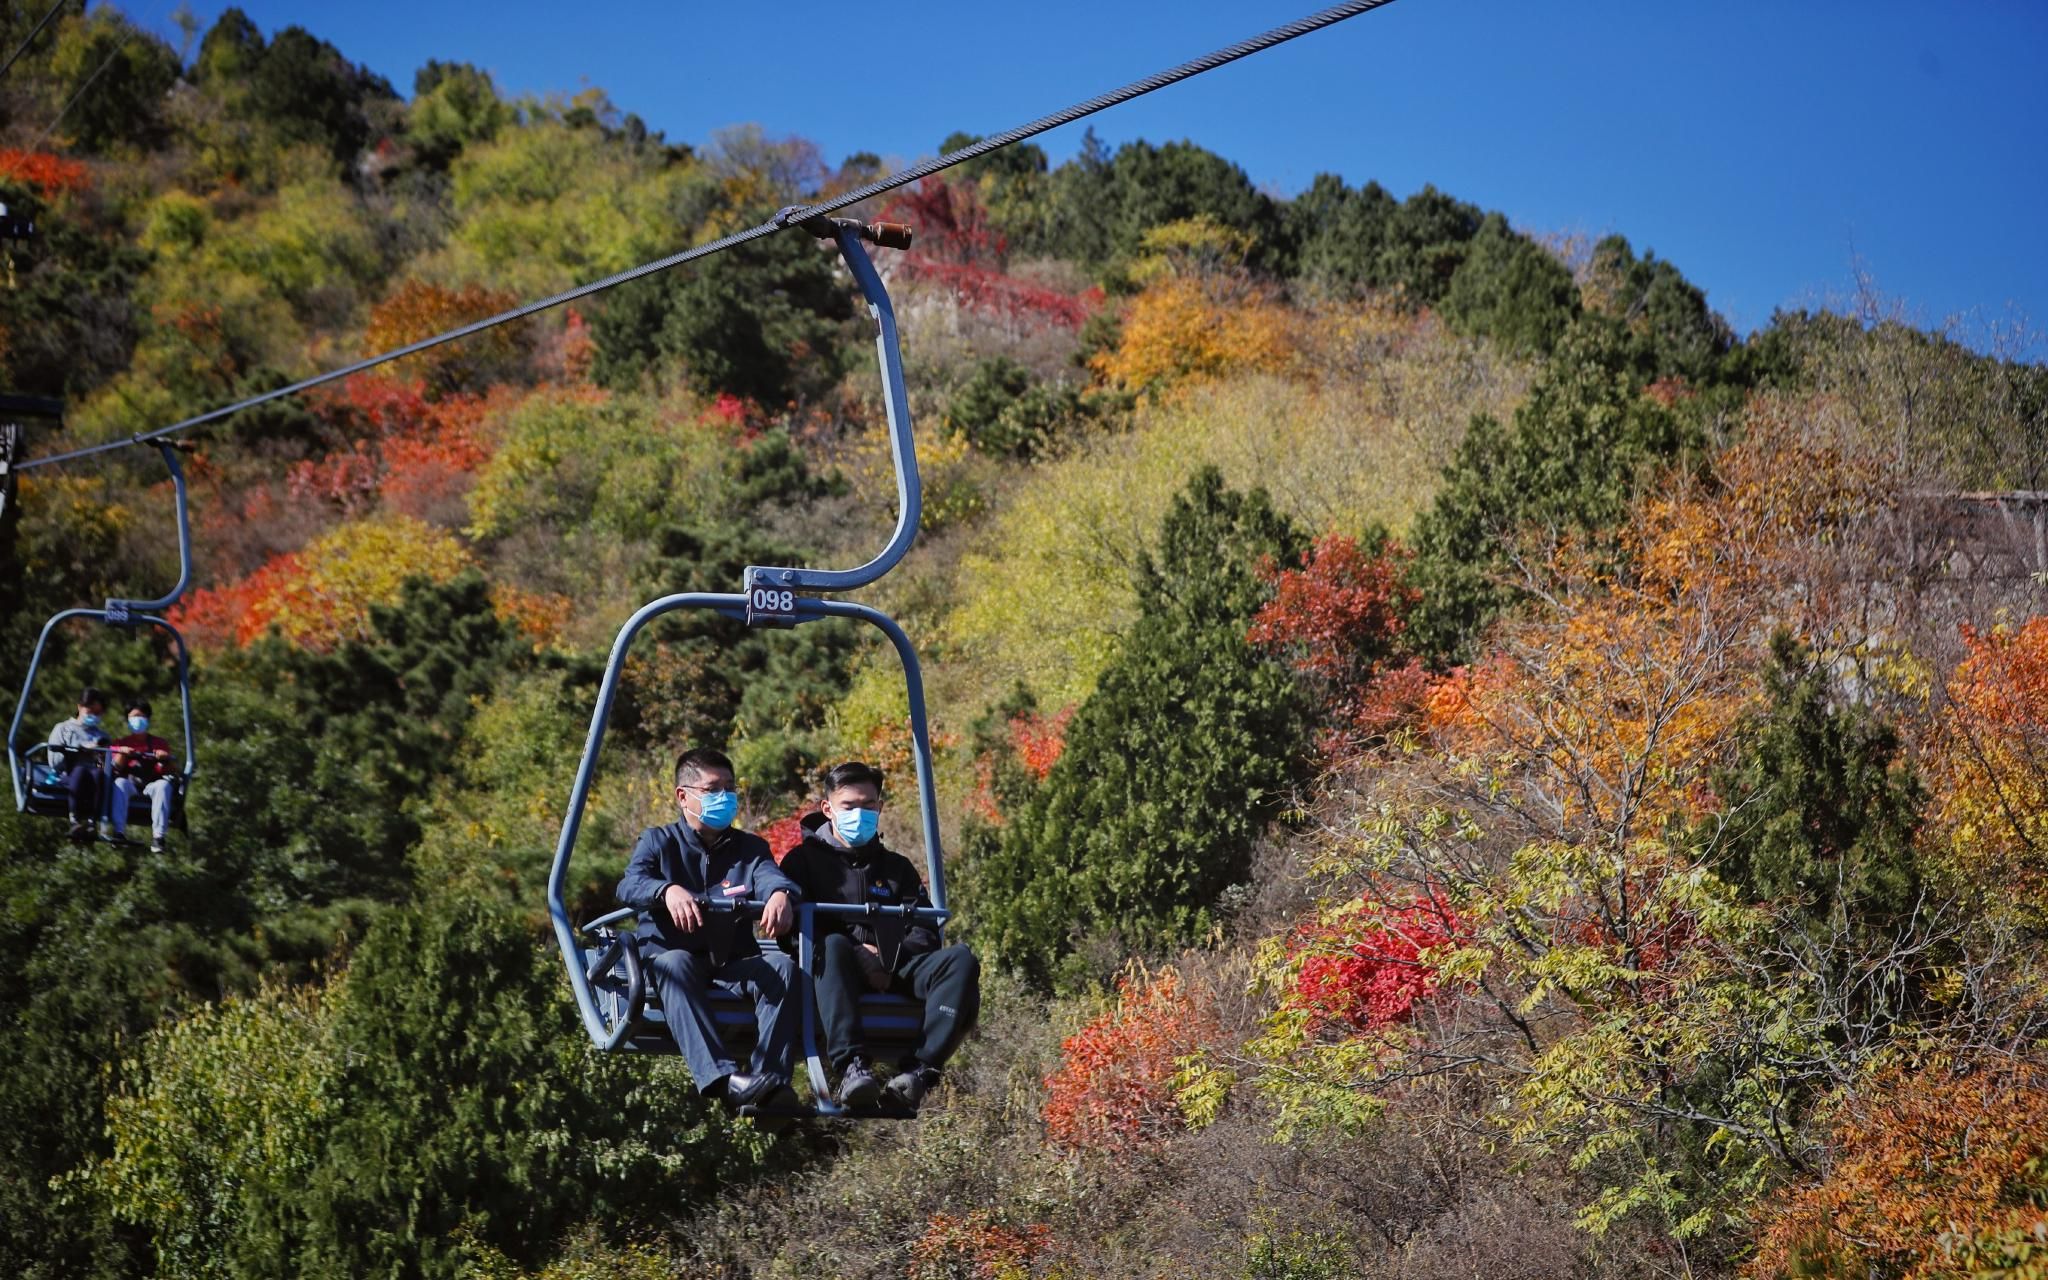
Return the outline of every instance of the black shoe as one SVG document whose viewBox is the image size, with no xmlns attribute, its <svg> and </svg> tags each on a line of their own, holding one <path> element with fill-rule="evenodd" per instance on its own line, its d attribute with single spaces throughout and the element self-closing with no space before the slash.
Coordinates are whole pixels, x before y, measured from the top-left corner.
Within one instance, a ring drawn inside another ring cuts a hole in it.
<svg viewBox="0 0 2048 1280">
<path fill-rule="evenodd" d="M 913 1064 L 891 1079 L 885 1087 L 890 1100 L 913 1111 L 917 1110 L 930 1089 L 936 1086 L 941 1076 L 936 1069 L 920 1064 Z"/>
<path fill-rule="evenodd" d="M 724 1099 L 727 1106 L 743 1115 L 756 1117 L 761 1128 L 772 1132 L 787 1127 L 799 1105 L 798 1097 L 788 1081 L 777 1074 L 763 1072 L 758 1074 L 735 1073 L 727 1078 Z"/>
<path fill-rule="evenodd" d="M 877 1101 L 883 1090 L 883 1083 L 872 1071 L 866 1059 L 856 1055 L 849 1062 L 841 1076 L 838 1093 L 840 1104 L 850 1108 L 863 1108 L 871 1106 Z"/>
<path fill-rule="evenodd" d="M 166 849 L 166 843 L 164 839 L 160 838 L 153 838 L 149 846 L 151 854 L 163 854 Z"/>
<path fill-rule="evenodd" d="M 70 824 L 68 836 L 72 841 L 83 843 L 90 842 L 94 837 L 93 824 L 74 820 Z"/>
</svg>

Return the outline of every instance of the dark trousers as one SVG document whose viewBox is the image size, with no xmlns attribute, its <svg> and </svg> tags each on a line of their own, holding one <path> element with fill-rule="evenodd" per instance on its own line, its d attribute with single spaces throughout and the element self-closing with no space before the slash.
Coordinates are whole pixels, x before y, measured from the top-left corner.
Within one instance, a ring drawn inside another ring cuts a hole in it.
<svg viewBox="0 0 2048 1280">
<path fill-rule="evenodd" d="M 922 1033 L 914 1055 L 927 1066 L 943 1066 L 979 1018 L 979 962 L 965 945 L 956 945 L 920 955 L 898 958 L 888 991 L 923 1002 Z M 858 1015 L 859 994 L 871 990 L 859 959 L 860 944 L 844 933 L 832 933 L 822 937 L 820 970 L 815 988 L 829 1056 L 834 1069 L 842 1069 L 854 1055 L 871 1056 L 861 1038 Z"/>
<path fill-rule="evenodd" d="M 751 1070 L 777 1073 L 786 1080 L 791 1077 L 801 1025 L 801 1009 L 793 998 L 795 962 L 779 951 L 736 958 L 719 965 L 709 955 L 678 949 L 650 951 L 644 957 L 666 1022 L 699 1089 L 707 1091 L 738 1070 L 718 1032 L 706 1002 L 713 983 L 755 1001 L 757 1034 Z"/>
<path fill-rule="evenodd" d="M 65 773 L 65 782 L 69 797 L 70 814 L 74 821 L 91 821 L 99 817 L 102 774 L 101 766 L 95 762 L 81 762 L 71 766 Z"/>
</svg>

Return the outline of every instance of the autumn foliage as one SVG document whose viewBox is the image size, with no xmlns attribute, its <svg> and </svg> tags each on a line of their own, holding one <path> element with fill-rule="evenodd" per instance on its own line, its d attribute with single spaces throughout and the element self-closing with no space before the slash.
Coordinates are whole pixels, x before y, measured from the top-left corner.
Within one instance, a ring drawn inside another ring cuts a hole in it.
<svg viewBox="0 0 2048 1280">
<path fill-rule="evenodd" d="M 1407 612 L 1420 594 L 1400 581 L 1405 554 L 1393 543 L 1370 553 L 1352 537 L 1328 533 L 1304 554 L 1299 568 L 1262 565 L 1261 576 L 1274 587 L 1273 598 L 1259 610 L 1247 635 L 1252 645 L 1280 654 L 1315 691 L 1334 730 L 1324 743 L 1326 754 L 1385 733 L 1418 712 L 1430 680 L 1417 663 L 1397 663 L 1396 655 Z"/>
<path fill-rule="evenodd" d="M 1387 901 L 1353 903 L 1330 919 L 1298 927 L 1287 943 L 1288 955 L 1299 964 L 1295 979 L 1283 999 L 1287 1006 L 1310 1014 L 1312 1032 L 1333 1029 L 1345 1034 L 1362 1034 L 1409 1021 L 1418 1005 L 1436 992 L 1440 978 L 1429 954 L 1457 943 L 1469 934 L 1470 925 L 1440 894 L 1414 895 L 1399 906 Z"/>
<path fill-rule="evenodd" d="M 374 350 L 392 350 L 513 308 L 519 300 L 515 294 L 474 285 L 457 289 L 408 278 L 372 310 L 364 336 L 365 345 Z M 402 360 L 398 366 L 405 375 L 422 380 L 428 388 L 438 391 L 466 385 L 503 367 L 519 353 L 518 330 L 512 326 L 501 326 L 461 342 L 445 344 Z"/>
<path fill-rule="evenodd" d="M 1214 1015 L 1176 969 L 1170 967 L 1152 971 L 1134 970 L 1119 977 L 1115 1002 L 1062 1043 L 1060 1067 L 1046 1079 L 1047 1098 L 1041 1113 L 1049 1140 L 1067 1149 L 1111 1152 L 1135 1149 L 1165 1137 L 1184 1123 L 1173 1085 L 1179 1062 L 1215 1036 Z"/>
<path fill-rule="evenodd" d="M 1949 836 L 1953 858 L 1962 873 L 2037 914 L 2048 909 L 2048 616 L 2036 616 L 2017 628 L 1963 632 L 1968 654 L 1948 684 L 1950 704 L 1941 720 L 1930 765 L 1937 798 L 1936 820 Z"/>
<path fill-rule="evenodd" d="M 1035 1222 L 1020 1228 L 1001 1225 L 990 1210 L 983 1208 L 964 1215 L 933 1214 L 924 1231 L 912 1247 L 909 1280 L 1022 1280 L 1030 1275 L 1031 1264 L 1051 1243 L 1049 1227 Z"/>
<path fill-rule="evenodd" d="M 1076 708 L 1071 705 L 1050 716 L 1043 716 L 1034 712 L 1020 715 L 1009 721 L 1010 737 L 1019 761 L 1032 777 L 1041 782 L 1045 780 L 1064 751 L 1066 731 Z"/>
<path fill-rule="evenodd" d="M 83 191 L 90 185 L 90 172 L 83 163 L 46 152 L 5 148 L 0 150 L 0 178 L 12 179 L 33 186 L 44 195 Z"/>
<path fill-rule="evenodd" d="M 274 629 L 288 640 L 308 649 L 327 650 L 344 641 L 368 637 L 370 606 L 397 602 L 405 580 L 417 576 L 444 582 L 471 565 L 469 553 L 451 535 L 401 514 L 342 525 L 298 552 L 279 555 L 242 580 L 224 587 L 195 591 L 172 613 L 172 620 L 202 645 L 246 645 Z"/>
<path fill-rule="evenodd" d="M 2009 1268 L 2031 1256 L 2037 1268 L 2048 1229 L 2048 1068 L 2025 1059 L 1966 1070 L 1947 1064 L 1890 1068 L 1837 1104 L 1831 1135 L 1832 1164 L 1823 1179 L 1800 1190 L 1766 1225 L 1750 1276 L 1860 1277 L 1876 1275 L 1922 1280 L 1961 1275 L 2034 1275 Z"/>
</svg>

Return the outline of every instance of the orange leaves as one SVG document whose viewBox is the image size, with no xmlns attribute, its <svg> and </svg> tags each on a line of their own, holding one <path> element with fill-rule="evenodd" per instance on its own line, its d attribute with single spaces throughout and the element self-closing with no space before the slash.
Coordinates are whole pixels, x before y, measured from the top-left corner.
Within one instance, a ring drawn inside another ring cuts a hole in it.
<svg viewBox="0 0 2048 1280">
<path fill-rule="evenodd" d="M 2048 616 L 2036 616 L 2017 628 L 1985 633 L 1964 629 L 1968 655 L 1948 683 L 1950 703 L 1941 717 L 1928 765 L 1936 799 L 1935 820 L 1948 836 L 1953 859 L 1960 873 L 2033 913 L 2048 912 Z"/>
<path fill-rule="evenodd" d="M 802 825 L 803 813 L 786 816 L 762 827 L 756 832 L 768 845 L 774 859 L 779 865 L 788 853 L 802 843 L 804 836 Z"/>
<path fill-rule="evenodd" d="M 404 581 L 416 575 L 443 582 L 470 566 L 468 552 L 449 534 L 402 515 L 344 524 L 298 552 L 279 555 L 237 584 L 193 592 L 172 616 L 199 644 L 248 644 L 275 627 L 289 641 L 310 649 L 327 650 L 346 640 L 366 638 L 371 605 L 396 603 Z"/>
<path fill-rule="evenodd" d="M 510 624 L 531 641 L 536 652 L 552 647 L 561 639 L 575 615 L 575 602 L 566 596 L 553 593 L 530 592 L 509 584 L 499 583 L 491 586 L 490 595 L 495 615 L 501 620 Z"/>
<path fill-rule="evenodd" d="M 1952 1255 L 1985 1238 L 2040 1231 L 2048 1217 L 2048 1075 L 2041 1064 L 2022 1060 L 1964 1071 L 1943 1064 L 1886 1070 L 1840 1103 L 1833 1121 L 1833 1165 L 1821 1181 L 1800 1191 L 1766 1227 L 1750 1275 L 1862 1276 L 1879 1274 L 1922 1280 L 1959 1274 Z"/>
<path fill-rule="evenodd" d="M 331 503 L 347 514 L 357 514 L 381 502 L 395 512 L 427 519 L 467 491 L 473 476 L 494 451 L 486 428 L 487 400 L 458 393 L 430 403 L 419 385 L 367 377 L 348 379 L 343 394 L 324 403 L 322 412 L 347 430 L 366 433 L 346 450 L 295 464 L 287 476 L 287 489 L 293 498 Z"/>
<path fill-rule="evenodd" d="M 363 340 L 371 350 L 390 350 L 509 309 L 519 301 L 515 295 L 474 285 L 457 290 L 409 278 L 372 310 Z M 420 378 L 431 388 L 442 390 L 468 384 L 515 358 L 520 348 L 513 326 L 502 326 L 486 333 L 405 358 L 398 366 L 410 376 Z"/>
<path fill-rule="evenodd" d="M 1049 1093 L 1041 1115 L 1051 1142 L 1070 1149 L 1109 1152 L 1131 1150 L 1157 1140 L 1185 1124 L 1173 1087 L 1179 1061 L 1218 1036 L 1216 1018 L 1207 1001 L 1189 989 L 1178 970 L 1170 967 L 1153 971 L 1135 970 L 1119 978 L 1115 1003 L 1063 1042 L 1060 1067 L 1044 1081 Z"/>
<path fill-rule="evenodd" d="M 1017 1228 L 1000 1225 L 989 1209 L 977 1209 L 964 1216 L 936 1212 L 911 1250 L 910 1280 L 1022 1280 L 1029 1275 L 1031 1263 L 1050 1245 L 1050 1227 L 1036 1223 Z"/>
<path fill-rule="evenodd" d="M 1201 278 L 1165 274 L 1133 299 L 1125 316 L 1118 346 L 1093 358 L 1092 367 L 1104 380 L 1139 389 L 1243 372 L 1280 371 L 1292 360 L 1291 314 L 1285 307 L 1252 293 L 1226 288 Z"/>
<path fill-rule="evenodd" d="M 44 196 L 83 191 L 90 185 L 90 173 L 83 163 L 43 152 L 0 147 L 0 178 L 12 179 L 36 187 Z"/>
</svg>

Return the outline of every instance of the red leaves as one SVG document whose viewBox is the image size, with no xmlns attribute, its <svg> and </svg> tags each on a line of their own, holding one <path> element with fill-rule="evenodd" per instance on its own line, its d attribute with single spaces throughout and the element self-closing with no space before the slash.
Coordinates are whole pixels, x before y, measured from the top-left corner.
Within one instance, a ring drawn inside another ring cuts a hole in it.
<svg viewBox="0 0 2048 1280">
<path fill-rule="evenodd" d="M 67 159 L 45 152 L 5 148 L 0 150 L 0 177 L 16 180 L 35 187 L 45 196 L 85 190 L 90 184 L 90 172 L 83 163 Z"/>
<path fill-rule="evenodd" d="M 1022 765 L 1038 781 L 1044 781 L 1064 751 L 1064 735 L 1076 709 L 1071 705 L 1050 717 L 1029 713 L 1013 718 L 1009 723 L 1012 744 Z"/>
<path fill-rule="evenodd" d="M 774 859 L 779 865 L 788 853 L 803 842 L 804 834 L 801 823 L 804 812 L 781 818 L 760 828 L 757 834 L 767 842 Z"/>
<path fill-rule="evenodd" d="M 1026 1275 L 1032 1261 L 1050 1245 L 1050 1229 L 1044 1224 L 1030 1224 L 1020 1229 L 997 1224 L 990 1209 L 976 1209 L 963 1217 L 936 1212 L 911 1250 L 910 1280 L 951 1280 L 955 1277 L 971 1276 L 978 1280 L 1005 1280 Z"/>
<path fill-rule="evenodd" d="M 916 261 L 931 264 L 987 264 L 999 268 L 1007 254 L 1007 241 L 991 224 L 976 187 L 967 183 L 954 184 L 932 177 L 900 193 L 884 210 L 883 220 L 908 222 L 915 232 Z"/>
<path fill-rule="evenodd" d="M 1428 677 L 1418 663 L 1391 666 L 1407 613 L 1421 596 L 1400 580 L 1407 553 L 1392 543 L 1370 554 L 1353 539 L 1339 534 L 1325 534 L 1305 555 L 1300 569 L 1262 568 L 1276 592 L 1256 616 L 1247 637 L 1250 644 L 1281 655 L 1321 694 L 1337 731 L 1324 747 L 1335 755 L 1358 740 L 1378 737 L 1416 716 L 1429 693 Z"/>
<path fill-rule="evenodd" d="M 1287 944 L 1289 957 L 1303 957 L 1285 1004 L 1310 1013 L 1316 1032 L 1333 1027 L 1345 1034 L 1367 1033 L 1410 1020 L 1417 1004 L 1435 994 L 1439 973 L 1426 957 L 1432 950 L 1455 945 L 1469 935 L 1470 924 L 1433 891 L 1398 907 L 1386 901 L 1358 904 L 1332 921 L 1301 926 Z"/>
<path fill-rule="evenodd" d="M 492 451 L 483 431 L 486 402 L 477 396 L 456 394 L 430 403 L 419 384 L 361 376 L 347 380 L 342 393 L 321 403 L 321 414 L 347 431 L 371 437 L 356 440 L 348 450 L 295 464 L 287 475 L 287 490 L 294 499 L 331 503 L 347 514 L 355 514 L 381 501 L 395 511 L 425 517 L 435 505 L 459 495 Z"/>
<path fill-rule="evenodd" d="M 1081 295 L 1071 295 L 979 266 L 911 258 L 900 264 L 901 273 L 911 279 L 932 281 L 949 289 L 965 306 L 1017 320 L 1056 324 L 1071 329 L 1079 329 L 1102 301 L 1100 290 L 1092 289 Z"/>
<path fill-rule="evenodd" d="M 1179 1061 L 1218 1035 L 1213 1013 L 1187 987 L 1177 969 L 1167 968 L 1149 973 L 1138 971 L 1119 978 L 1117 1002 L 1062 1043 L 1061 1066 L 1045 1080 L 1048 1096 L 1041 1115 L 1050 1141 L 1065 1148 L 1106 1152 L 1126 1151 L 1160 1139 L 1184 1123 L 1172 1088 Z"/>
</svg>

